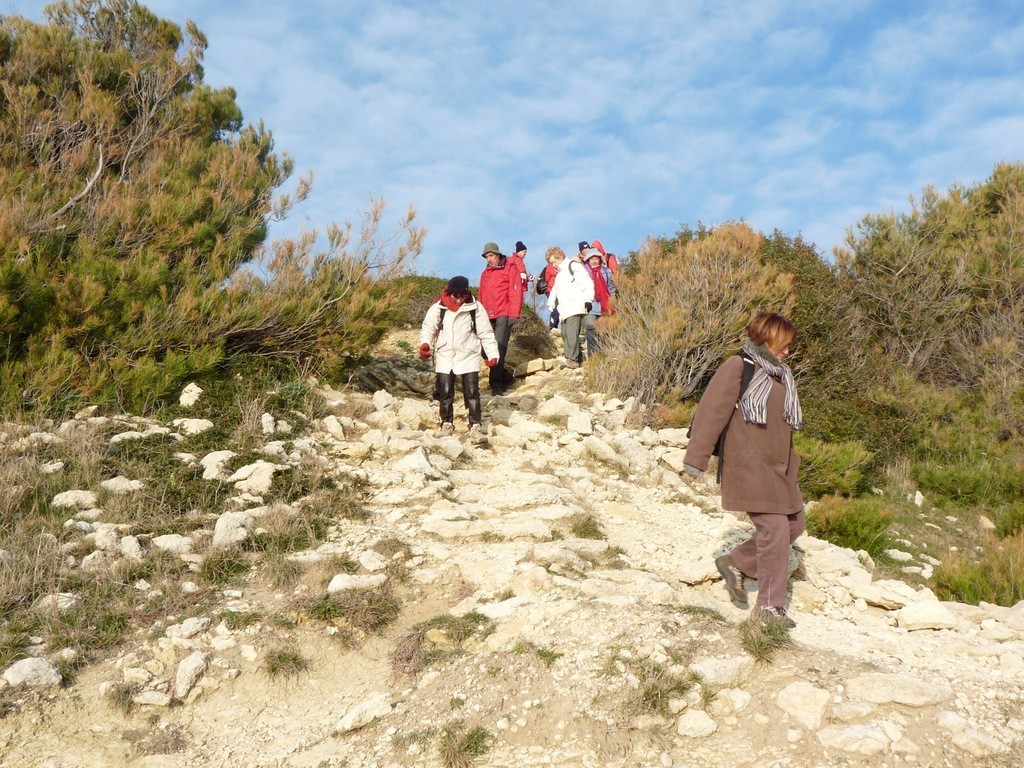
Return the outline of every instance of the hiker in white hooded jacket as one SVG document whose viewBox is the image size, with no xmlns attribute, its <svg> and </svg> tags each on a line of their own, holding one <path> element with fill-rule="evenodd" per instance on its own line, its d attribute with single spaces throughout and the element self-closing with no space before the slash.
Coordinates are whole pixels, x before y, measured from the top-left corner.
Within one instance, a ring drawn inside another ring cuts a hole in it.
<svg viewBox="0 0 1024 768">
<path fill-rule="evenodd" d="M 588 270 L 578 257 L 561 261 L 553 286 L 549 289 L 548 308 L 558 312 L 564 347 L 565 367 L 578 368 L 583 363 L 583 353 L 579 337 L 586 316 L 589 312 L 595 295 L 594 282 Z"/>
<path fill-rule="evenodd" d="M 438 300 L 429 307 L 421 327 L 419 355 L 428 360 L 433 350 L 436 377 L 435 392 L 440 408 L 441 430 L 443 435 L 454 434 L 453 416 L 456 376 L 460 377 L 470 424 L 469 438 L 476 443 L 487 442 L 482 430 L 479 385 L 481 349 L 488 367 L 493 368 L 498 362 L 499 355 L 498 346 L 485 307 L 472 296 L 466 276 L 455 276 L 448 283 Z"/>
</svg>

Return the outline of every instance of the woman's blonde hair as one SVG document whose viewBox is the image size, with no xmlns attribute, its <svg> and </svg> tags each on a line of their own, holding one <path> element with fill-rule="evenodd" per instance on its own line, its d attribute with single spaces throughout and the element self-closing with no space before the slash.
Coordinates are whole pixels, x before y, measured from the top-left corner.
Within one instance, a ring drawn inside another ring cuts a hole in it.
<svg viewBox="0 0 1024 768">
<path fill-rule="evenodd" d="M 791 321 L 782 315 L 774 313 L 760 313 L 746 328 L 748 336 L 754 344 L 759 346 L 763 345 L 774 351 L 782 349 L 793 342 L 796 337 L 796 330 Z"/>
<path fill-rule="evenodd" d="M 552 261 L 553 257 L 558 256 L 565 257 L 565 253 L 560 247 L 554 246 L 555 247 L 548 248 L 545 254 L 545 258 L 546 262 L 550 264 Z"/>
</svg>

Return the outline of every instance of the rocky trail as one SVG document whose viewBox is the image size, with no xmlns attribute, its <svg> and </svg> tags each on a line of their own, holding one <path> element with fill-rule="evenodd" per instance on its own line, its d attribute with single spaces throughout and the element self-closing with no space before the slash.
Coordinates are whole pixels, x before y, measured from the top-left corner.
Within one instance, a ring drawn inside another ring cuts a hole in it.
<svg viewBox="0 0 1024 768">
<path fill-rule="evenodd" d="M 335 519 L 324 544 L 289 557 L 302 568 L 282 587 L 263 568 L 142 633 L 108 660 L 89 665 L 67 689 L 52 687 L 45 653 L 5 669 L 0 687 L 16 694 L 17 707 L 0 717 L 0 766 L 10 768 L 243 766 L 429 768 L 446 765 L 515 766 L 970 766 L 974 768 L 1024 766 L 1024 607 L 971 606 L 938 601 L 927 589 L 872 577 L 870 559 L 805 535 L 794 558 L 791 643 L 761 664 L 743 646 L 740 627 L 747 614 L 729 603 L 712 559 L 748 533 L 749 525 L 719 507 L 712 474 L 696 484 L 679 476 L 686 431 L 628 427 L 630 404 L 586 393 L 581 371 L 553 369 L 540 362 L 507 396 L 485 399 L 486 446 L 468 444 L 460 401 L 455 436 L 439 436 L 434 405 L 425 397 L 323 392 L 333 415 L 312 422 L 302 435 L 267 435 L 278 471 L 313 454 L 338 478 L 358 479 L 366 519 Z M 354 633 L 345 619 L 317 618 L 295 608 L 303 599 L 387 587 L 400 608 L 395 621 L 378 632 Z M 233 480 L 243 503 L 186 538 L 238 542 L 257 528 L 262 508 L 257 470 Z M 295 674 L 268 675 L 268 662 L 283 650 L 304 664 Z M 122 683 L 131 683 L 134 704 L 126 714 L 110 704 Z M 117 541 L 106 548 L 110 557 L 124 556 Z M 198 457 L 215 478 L 217 462 Z M 145 553 L 159 545 L 139 535 Z"/>
</svg>

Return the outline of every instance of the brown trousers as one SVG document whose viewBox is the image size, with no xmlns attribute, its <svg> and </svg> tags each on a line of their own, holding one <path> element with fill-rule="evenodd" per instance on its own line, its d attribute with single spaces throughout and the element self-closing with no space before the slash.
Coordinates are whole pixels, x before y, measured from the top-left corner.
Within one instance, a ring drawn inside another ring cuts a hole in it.
<svg viewBox="0 0 1024 768">
<path fill-rule="evenodd" d="M 730 553 L 733 563 L 744 575 L 758 580 L 757 606 L 785 607 L 788 584 L 790 546 L 805 529 L 805 515 L 803 511 L 791 515 L 760 513 L 747 513 L 755 527 L 755 535 Z"/>
</svg>

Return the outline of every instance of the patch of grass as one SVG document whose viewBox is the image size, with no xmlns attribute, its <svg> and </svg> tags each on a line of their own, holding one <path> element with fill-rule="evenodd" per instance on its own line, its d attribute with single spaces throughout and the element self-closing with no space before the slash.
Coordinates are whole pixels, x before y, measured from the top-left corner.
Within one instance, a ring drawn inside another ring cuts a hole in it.
<svg viewBox="0 0 1024 768">
<path fill-rule="evenodd" d="M 258 622 L 263 618 L 263 614 L 258 611 L 236 611 L 229 609 L 224 609 L 218 615 L 225 623 L 230 630 L 236 631 L 252 625 Z"/>
<path fill-rule="evenodd" d="M 437 729 L 433 728 L 417 729 L 407 734 L 396 734 L 392 739 L 392 745 L 397 749 L 404 749 L 413 743 L 423 745 L 429 742 L 437 733 Z"/>
<path fill-rule="evenodd" d="M 489 751 L 493 738 L 489 732 L 480 725 L 469 729 L 460 721 L 447 726 L 443 731 L 439 745 L 439 755 L 445 768 L 471 768 L 475 759 L 484 755 Z"/>
<path fill-rule="evenodd" d="M 374 589 L 352 589 L 325 596 L 306 608 L 306 612 L 312 617 L 321 621 L 338 623 L 369 633 L 378 632 L 394 622 L 400 611 L 400 603 L 389 586 L 385 585 Z"/>
<path fill-rule="evenodd" d="M 267 651 L 263 667 L 267 675 L 272 679 L 283 677 L 293 678 L 306 671 L 309 666 L 308 660 L 295 650 L 290 648 L 279 647 Z"/>
<path fill-rule="evenodd" d="M 283 505 L 275 505 L 265 514 L 259 518 L 258 530 L 243 543 L 246 549 L 262 552 L 271 556 L 306 550 L 319 545 L 324 540 L 331 519 L 319 507 L 300 505 L 296 508 Z"/>
<path fill-rule="evenodd" d="M 532 653 L 536 655 L 547 667 L 551 667 L 558 659 L 564 656 L 564 653 L 559 652 L 527 642 L 528 643 L 518 643 L 512 648 L 513 653 L 521 654 Z"/>
<path fill-rule="evenodd" d="M 289 559 L 283 555 L 274 555 L 266 559 L 265 566 L 269 572 L 271 584 L 277 589 L 282 589 L 296 584 L 304 571 L 304 566 L 300 563 Z"/>
<path fill-rule="evenodd" d="M 586 513 L 581 513 L 568 518 L 567 522 L 569 526 L 569 530 L 573 537 L 584 539 L 604 539 L 605 535 L 602 530 L 598 521 L 592 514 Z"/>
<path fill-rule="evenodd" d="M 397 642 L 391 656 L 391 663 L 396 672 L 404 674 L 415 674 L 433 663 L 462 653 L 464 644 L 471 638 L 485 638 L 493 629 L 493 621 L 480 613 L 473 611 L 461 617 L 444 614 L 414 626 Z"/>
<path fill-rule="evenodd" d="M 208 583 L 214 585 L 221 585 L 232 583 L 249 570 L 250 564 L 245 554 L 241 549 L 233 547 L 223 547 L 209 550 L 205 555 L 198 573 Z"/>
<path fill-rule="evenodd" d="M 108 704 L 114 709 L 126 717 L 134 711 L 136 705 L 133 699 L 136 694 L 138 689 L 134 686 L 127 683 L 118 683 L 113 686 L 108 694 L 107 699 Z"/>
<path fill-rule="evenodd" d="M 779 622 L 773 621 L 762 623 L 756 616 L 752 615 L 740 624 L 740 637 L 742 646 L 753 658 L 756 664 L 769 664 L 773 659 L 776 652 L 792 645 L 789 629 Z"/>
<path fill-rule="evenodd" d="M 403 559 L 408 559 L 413 554 L 408 543 L 396 537 L 385 537 L 376 542 L 371 548 L 373 550 L 387 558 L 394 558 L 397 554 L 401 553 Z"/>
<path fill-rule="evenodd" d="M 685 605 L 678 608 L 678 612 L 688 616 L 708 620 L 719 623 L 726 623 L 724 616 L 716 609 L 704 606 L 692 605 Z"/>
<path fill-rule="evenodd" d="M 630 665 L 630 671 L 636 678 L 639 684 L 626 699 L 625 708 L 629 714 L 634 715 L 653 713 L 665 717 L 670 714 L 670 700 L 681 698 L 696 684 L 692 677 L 684 678 L 672 673 L 659 664 L 649 660 L 634 660 Z"/>
<path fill-rule="evenodd" d="M 854 550 L 864 550 L 874 558 L 883 558 L 885 549 L 891 546 L 887 535 L 894 513 L 885 500 L 878 497 L 863 497 L 852 499 L 830 496 L 823 498 L 809 510 L 807 517 L 807 530 L 811 535 Z"/>
<path fill-rule="evenodd" d="M 986 537 L 981 553 L 975 559 L 959 552 L 949 555 L 935 571 L 933 577 L 933 587 L 939 599 L 975 604 L 984 601 L 1007 607 L 1012 606 L 1024 598 L 1024 535 L 1019 534 L 1001 539 L 992 536 Z"/>
</svg>

